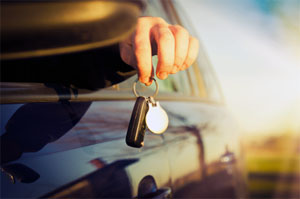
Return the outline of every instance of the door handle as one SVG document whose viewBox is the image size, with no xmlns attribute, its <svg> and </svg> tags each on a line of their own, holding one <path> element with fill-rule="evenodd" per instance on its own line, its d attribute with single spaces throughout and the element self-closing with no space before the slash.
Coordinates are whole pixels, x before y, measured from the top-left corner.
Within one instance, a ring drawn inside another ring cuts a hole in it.
<svg viewBox="0 0 300 199">
<path fill-rule="evenodd" d="M 224 164 L 231 164 L 235 163 L 236 160 L 235 155 L 233 152 L 229 151 L 228 146 L 226 146 L 225 152 L 220 158 L 220 162 Z"/>
</svg>

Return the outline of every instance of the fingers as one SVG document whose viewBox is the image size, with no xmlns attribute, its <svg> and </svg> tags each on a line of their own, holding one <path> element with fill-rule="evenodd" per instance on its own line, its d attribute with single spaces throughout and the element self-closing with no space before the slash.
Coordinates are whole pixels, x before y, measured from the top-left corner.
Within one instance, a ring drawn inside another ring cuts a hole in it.
<svg viewBox="0 0 300 199">
<path fill-rule="evenodd" d="M 189 33 L 182 27 L 178 25 L 174 25 L 176 26 L 171 26 L 169 27 L 173 34 L 175 39 L 175 58 L 173 67 L 171 71 L 172 74 L 174 74 L 178 72 L 183 64 L 187 56 L 189 44 Z"/>
<path fill-rule="evenodd" d="M 180 70 L 184 70 L 186 69 L 195 62 L 196 59 L 199 51 L 199 41 L 195 38 L 191 36 L 189 38 L 189 42 L 188 53 L 185 59 L 184 63 L 180 68 Z"/>
<path fill-rule="evenodd" d="M 153 17 L 141 17 L 138 21 L 136 31 L 126 40 L 120 43 L 120 51 L 122 60 L 128 64 L 138 69 L 139 81 L 147 85 L 151 84 L 154 73 L 152 65 L 152 55 L 157 54 L 158 56 L 158 62 L 156 72 L 157 77 L 161 79 L 166 79 L 169 74 L 174 74 L 189 67 L 196 59 L 199 48 L 198 40 L 195 38 L 190 36 L 186 29 L 178 25 L 170 25 L 161 18 Z"/>
<path fill-rule="evenodd" d="M 150 24 L 142 18 L 140 18 L 136 30 L 132 38 L 133 48 L 134 54 L 136 61 L 136 66 L 138 70 L 139 80 L 141 82 L 147 85 L 150 85 L 152 81 L 151 76 L 153 68 L 152 67 L 152 52 L 150 39 L 149 34 L 150 28 Z"/>
<path fill-rule="evenodd" d="M 151 31 L 154 35 L 157 46 L 158 62 L 156 73 L 157 77 L 161 79 L 166 79 L 169 74 L 174 74 L 181 70 L 184 70 L 194 63 L 197 57 L 199 49 L 199 43 L 197 39 L 189 35 L 186 29 L 178 25 L 167 25 L 167 27 L 165 23 L 154 26 Z"/>
<path fill-rule="evenodd" d="M 151 30 L 151 32 L 154 36 L 157 45 L 157 49 L 158 61 L 156 72 L 157 77 L 161 79 L 166 79 L 168 75 L 171 71 L 173 67 L 174 63 L 175 55 L 175 43 L 173 35 L 167 25 L 163 24 L 159 24 L 154 26 Z"/>
</svg>

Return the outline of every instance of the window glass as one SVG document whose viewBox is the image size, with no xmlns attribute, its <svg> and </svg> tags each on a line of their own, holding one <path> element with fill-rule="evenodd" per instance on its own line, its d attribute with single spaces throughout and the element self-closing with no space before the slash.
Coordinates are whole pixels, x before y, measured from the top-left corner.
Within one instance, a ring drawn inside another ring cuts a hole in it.
<svg viewBox="0 0 300 199">
<path fill-rule="evenodd" d="M 200 48 L 200 52 L 198 58 L 198 66 L 200 70 L 205 84 L 207 95 L 208 98 L 213 101 L 217 102 L 221 102 L 223 101 L 223 97 L 218 83 L 217 79 L 207 58 L 203 51 Z"/>
<path fill-rule="evenodd" d="M 158 0 L 151 0 L 147 1 L 147 7 L 143 15 L 146 16 L 150 16 L 159 17 L 163 18 L 166 22 L 171 23 L 171 22 L 166 13 L 166 12 L 161 4 L 162 3 Z"/>
<path fill-rule="evenodd" d="M 204 80 L 207 88 L 208 98 L 216 102 L 221 102 L 223 101 L 223 97 L 220 91 L 220 89 L 218 85 L 218 82 L 216 82 L 216 78 L 215 77 L 211 72 L 208 72 L 204 74 Z"/>
</svg>

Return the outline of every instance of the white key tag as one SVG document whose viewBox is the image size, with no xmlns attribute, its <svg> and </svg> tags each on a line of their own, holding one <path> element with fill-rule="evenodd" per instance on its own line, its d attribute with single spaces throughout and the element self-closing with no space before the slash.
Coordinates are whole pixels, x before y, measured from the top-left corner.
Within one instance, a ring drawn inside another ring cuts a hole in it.
<svg viewBox="0 0 300 199">
<path fill-rule="evenodd" d="M 160 106 L 159 102 L 152 102 L 154 101 L 152 97 L 150 97 L 150 99 L 148 103 L 149 109 L 146 115 L 146 123 L 148 128 L 152 133 L 157 134 L 161 134 L 166 131 L 169 121 L 168 116 L 164 109 Z"/>
</svg>

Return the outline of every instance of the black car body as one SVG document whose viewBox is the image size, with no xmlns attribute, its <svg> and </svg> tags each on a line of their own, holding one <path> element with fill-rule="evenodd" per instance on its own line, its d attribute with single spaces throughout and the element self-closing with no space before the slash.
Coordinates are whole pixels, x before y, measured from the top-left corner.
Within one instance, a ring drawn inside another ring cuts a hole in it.
<svg viewBox="0 0 300 199">
<path fill-rule="evenodd" d="M 122 82 L 107 88 L 94 91 L 76 88 L 58 84 L 1 82 L 1 159 L 6 161 L 1 161 L 1 198 L 34 198 L 38 197 L 57 198 L 164 198 L 172 196 L 176 198 L 240 197 L 245 195 L 244 186 L 245 182 L 242 157 L 237 126 L 224 104 L 223 97 L 214 74 L 202 48 L 201 48 L 197 62 L 187 70 L 171 76 L 166 80 L 158 80 L 160 90 L 156 99 L 166 111 L 169 117 L 169 128 L 161 135 L 154 135 L 147 130 L 143 147 L 139 149 L 126 146 L 125 139 L 128 125 L 135 100 L 132 90 L 132 85 L 137 77 L 133 76 Z M 178 5 L 170 1 L 160 0 L 148 1 L 144 15 L 149 15 L 162 17 L 170 23 L 176 23 L 182 25 L 192 32 L 187 20 L 179 10 Z M 140 93 L 147 96 L 152 95 L 155 85 L 148 87 L 138 87 Z"/>
</svg>

